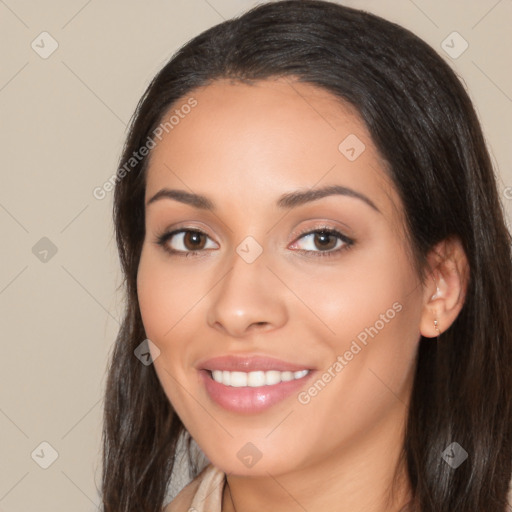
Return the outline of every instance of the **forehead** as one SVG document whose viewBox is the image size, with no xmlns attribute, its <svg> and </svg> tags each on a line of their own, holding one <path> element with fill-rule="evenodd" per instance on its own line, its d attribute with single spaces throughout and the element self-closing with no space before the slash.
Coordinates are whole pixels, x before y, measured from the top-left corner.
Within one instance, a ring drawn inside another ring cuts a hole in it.
<svg viewBox="0 0 512 512">
<path fill-rule="evenodd" d="M 221 199 L 226 198 L 226 184 L 238 188 L 241 202 L 256 194 L 262 203 L 287 191 L 325 185 L 338 184 L 354 188 L 371 197 L 381 210 L 391 212 L 400 201 L 386 172 L 386 164 L 376 149 L 363 121 L 353 107 L 325 90 L 311 84 L 280 78 L 247 83 L 219 80 L 193 91 L 175 103 L 162 118 L 162 125 L 174 115 L 174 123 L 169 123 L 151 154 L 147 178 L 146 199 L 163 187 L 181 188 Z M 180 109 L 192 99 L 196 102 L 194 108 Z"/>
</svg>

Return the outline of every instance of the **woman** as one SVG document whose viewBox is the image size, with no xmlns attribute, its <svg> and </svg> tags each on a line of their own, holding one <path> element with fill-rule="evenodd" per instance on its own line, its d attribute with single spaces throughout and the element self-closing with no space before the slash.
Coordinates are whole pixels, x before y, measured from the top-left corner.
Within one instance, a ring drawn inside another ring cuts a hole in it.
<svg viewBox="0 0 512 512">
<path fill-rule="evenodd" d="M 246 511 L 255 510 L 300 510 L 505 512 L 512 467 L 512 292 L 511 239 L 505 225 L 492 167 L 475 112 L 461 83 L 435 51 L 407 30 L 373 15 L 327 2 L 309 0 L 270 2 L 208 30 L 187 43 L 155 77 L 138 106 L 124 150 L 115 193 L 114 219 L 127 296 L 126 314 L 113 353 L 105 401 L 103 502 L 105 512 L 161 511 L 177 455 L 178 440 L 195 440 L 210 463 L 164 510 Z"/>
</svg>

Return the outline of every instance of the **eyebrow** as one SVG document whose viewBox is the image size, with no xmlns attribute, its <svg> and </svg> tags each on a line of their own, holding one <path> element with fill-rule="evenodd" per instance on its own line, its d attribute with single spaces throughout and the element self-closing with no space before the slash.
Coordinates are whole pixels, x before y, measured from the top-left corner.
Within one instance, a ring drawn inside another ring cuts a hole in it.
<svg viewBox="0 0 512 512">
<path fill-rule="evenodd" d="M 312 189 L 304 191 L 296 191 L 284 194 L 278 199 L 276 204 L 279 208 L 288 209 L 294 208 L 307 203 L 318 200 L 322 198 L 334 195 L 341 195 L 359 199 L 376 211 L 381 213 L 373 201 L 363 194 L 350 188 L 338 185 L 332 185 L 316 189 Z M 174 200 L 191 206 L 200 209 L 214 211 L 216 208 L 213 202 L 205 196 L 180 190 L 163 188 L 154 195 L 147 201 L 146 206 L 164 198 Z"/>
<path fill-rule="evenodd" d="M 196 208 L 214 211 L 215 207 L 212 201 L 205 197 L 205 196 L 180 190 L 163 188 L 147 201 L 146 206 L 148 206 L 156 201 L 166 198 L 175 200 L 182 203 L 187 204 Z"/>
</svg>

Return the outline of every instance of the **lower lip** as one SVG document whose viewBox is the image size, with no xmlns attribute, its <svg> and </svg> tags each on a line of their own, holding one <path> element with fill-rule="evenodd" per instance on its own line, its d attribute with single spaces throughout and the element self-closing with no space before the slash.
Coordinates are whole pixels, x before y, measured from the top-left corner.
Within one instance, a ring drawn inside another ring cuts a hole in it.
<svg viewBox="0 0 512 512">
<path fill-rule="evenodd" d="M 213 380 L 208 370 L 201 370 L 200 374 L 205 386 L 207 392 L 212 400 L 225 409 L 231 411 L 241 413 L 257 413 L 263 411 L 284 400 L 294 393 L 304 387 L 305 383 L 312 375 L 314 371 L 310 371 L 306 376 L 302 378 L 267 386 L 255 387 L 238 387 L 226 386 Z"/>
</svg>

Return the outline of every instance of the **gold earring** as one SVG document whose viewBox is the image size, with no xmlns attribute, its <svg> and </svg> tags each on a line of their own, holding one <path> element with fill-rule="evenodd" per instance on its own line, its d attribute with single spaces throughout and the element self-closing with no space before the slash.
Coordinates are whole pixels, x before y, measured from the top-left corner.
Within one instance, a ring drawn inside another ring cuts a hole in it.
<svg viewBox="0 0 512 512">
<path fill-rule="evenodd" d="M 436 330 L 439 336 L 440 332 L 440 331 L 438 327 L 438 324 L 437 317 L 434 321 L 435 330 Z"/>
</svg>

